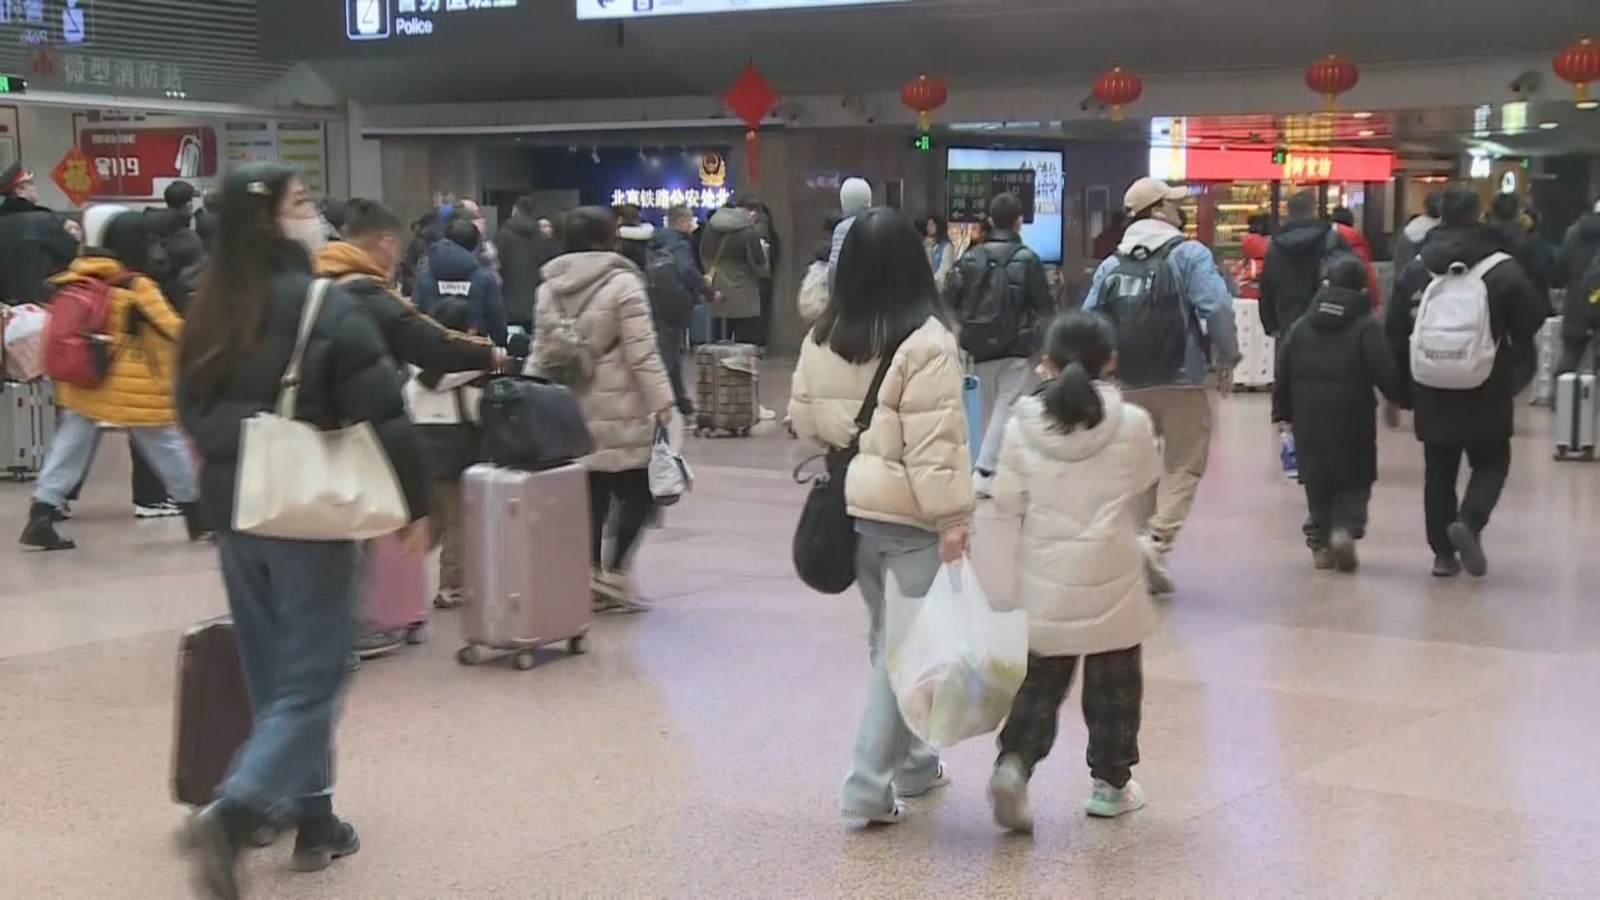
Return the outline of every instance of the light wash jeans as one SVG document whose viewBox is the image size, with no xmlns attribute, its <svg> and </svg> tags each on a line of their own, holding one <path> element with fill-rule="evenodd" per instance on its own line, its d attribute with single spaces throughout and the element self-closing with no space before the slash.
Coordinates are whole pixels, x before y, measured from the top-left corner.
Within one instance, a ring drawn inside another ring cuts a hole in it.
<svg viewBox="0 0 1600 900">
<path fill-rule="evenodd" d="M 996 471 L 1004 437 L 1014 404 L 1035 385 L 1036 377 L 1031 360 L 1024 358 L 1005 358 L 975 364 L 975 372 L 980 380 L 980 394 L 986 421 L 982 448 L 973 448 L 975 469 L 992 474 Z"/>
<path fill-rule="evenodd" d="M 347 676 L 347 661 L 357 633 L 359 553 L 356 543 L 292 541 L 228 532 L 218 536 L 221 569 L 252 709 L 253 728 L 219 790 L 220 797 L 242 805 L 278 823 L 288 823 L 301 808 L 327 807 L 332 780 L 332 740 L 338 700 Z"/>
<path fill-rule="evenodd" d="M 34 499 L 59 509 L 86 474 L 94 453 L 98 431 L 97 422 L 71 410 L 61 409 L 57 427 L 36 485 Z M 195 503 L 199 497 L 197 474 L 194 461 L 182 431 L 175 425 L 147 427 L 129 427 L 129 439 L 162 480 L 171 499 L 178 503 Z"/>
<path fill-rule="evenodd" d="M 858 542 L 856 575 L 870 618 L 869 649 L 872 666 L 865 708 L 856 739 L 852 767 L 843 788 L 842 811 L 846 817 L 866 819 L 887 813 L 894 808 L 897 787 L 901 794 L 914 795 L 925 789 L 939 774 L 939 753 L 914 735 L 904 722 L 888 677 L 885 645 L 886 597 L 887 574 L 892 571 L 897 584 L 908 597 L 925 595 L 940 567 L 937 535 L 917 529 L 863 522 Z"/>
</svg>

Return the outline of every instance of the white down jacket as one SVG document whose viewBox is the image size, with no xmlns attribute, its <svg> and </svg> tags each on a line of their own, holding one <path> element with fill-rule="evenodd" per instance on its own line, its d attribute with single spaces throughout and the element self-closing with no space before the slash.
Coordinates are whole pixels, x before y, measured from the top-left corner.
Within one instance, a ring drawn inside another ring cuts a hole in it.
<svg viewBox="0 0 1600 900">
<path fill-rule="evenodd" d="M 1063 433 L 1056 429 L 1037 394 L 1018 400 L 1009 423 L 992 492 L 999 512 L 1023 519 L 1018 556 L 1018 602 L 1029 614 L 1030 651 L 1043 656 L 1086 655 L 1124 649 L 1141 644 L 1157 626 L 1147 588 L 1135 512 L 1137 498 L 1160 480 L 1161 469 L 1151 419 L 1144 409 L 1126 402 L 1113 386 L 1098 384 L 1106 415 L 1096 428 Z"/>
<path fill-rule="evenodd" d="M 973 501 L 970 452 L 962 392 L 962 371 L 954 335 L 937 319 L 930 318 L 901 344 L 880 388 L 878 405 L 860 442 L 860 453 L 851 464 L 846 479 L 846 498 L 850 515 L 869 520 L 907 525 L 936 532 L 971 520 Z M 876 360 L 856 366 L 808 336 L 803 342 L 792 384 L 789 412 L 792 426 L 800 437 L 831 447 L 845 447 L 856 432 L 855 419 L 880 363 Z"/>
</svg>

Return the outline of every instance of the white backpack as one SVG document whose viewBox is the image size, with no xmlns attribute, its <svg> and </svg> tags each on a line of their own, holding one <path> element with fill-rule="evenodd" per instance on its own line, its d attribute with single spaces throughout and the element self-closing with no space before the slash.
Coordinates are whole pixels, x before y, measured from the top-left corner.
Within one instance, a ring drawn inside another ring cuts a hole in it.
<svg viewBox="0 0 1600 900">
<path fill-rule="evenodd" d="M 1445 273 L 1436 275 L 1423 293 L 1410 339 L 1410 362 L 1413 381 L 1426 387 L 1450 390 L 1470 390 L 1483 385 L 1491 374 L 1497 354 L 1497 342 L 1490 327 L 1489 296 L 1484 278 L 1494 267 L 1512 258 L 1502 251 L 1486 257 L 1470 269 L 1460 262 L 1453 262 Z"/>
<path fill-rule="evenodd" d="M 830 300 L 830 292 L 828 282 L 828 265 L 824 262 L 814 261 L 809 267 L 800 286 L 797 304 L 799 314 L 803 322 L 807 324 L 813 323 L 823 315 Z"/>
</svg>

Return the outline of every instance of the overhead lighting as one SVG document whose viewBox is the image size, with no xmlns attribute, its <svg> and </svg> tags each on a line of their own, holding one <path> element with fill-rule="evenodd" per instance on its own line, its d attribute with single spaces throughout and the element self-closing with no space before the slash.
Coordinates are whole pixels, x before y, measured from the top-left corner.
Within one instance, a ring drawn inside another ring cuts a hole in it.
<svg viewBox="0 0 1600 900">
<path fill-rule="evenodd" d="M 1358 137 L 1365 138 L 1369 138 L 1375 136 L 1375 131 L 1371 129 L 1362 129 L 1358 131 Z"/>
<path fill-rule="evenodd" d="M 1486 103 L 1477 107 L 1474 111 L 1473 133 L 1478 139 L 1490 137 L 1489 118 L 1492 112 L 1492 107 Z"/>
<path fill-rule="evenodd" d="M 1600 101 L 1592 100 L 1581 102 L 1576 104 L 1578 109 L 1589 111 L 1597 109 L 1600 109 Z"/>
<path fill-rule="evenodd" d="M 1540 123 L 1539 128 L 1546 131 L 1558 129 L 1559 123 L 1551 121 Z"/>
<path fill-rule="evenodd" d="M 1373 113 L 1369 111 L 1359 111 L 1352 114 L 1355 119 L 1360 120 L 1365 120 L 1373 117 Z"/>
<path fill-rule="evenodd" d="M 1503 104 L 1501 108 L 1501 119 L 1502 129 L 1509 135 L 1516 135 L 1526 130 L 1528 123 L 1529 104 L 1525 101 L 1514 101 Z"/>
</svg>

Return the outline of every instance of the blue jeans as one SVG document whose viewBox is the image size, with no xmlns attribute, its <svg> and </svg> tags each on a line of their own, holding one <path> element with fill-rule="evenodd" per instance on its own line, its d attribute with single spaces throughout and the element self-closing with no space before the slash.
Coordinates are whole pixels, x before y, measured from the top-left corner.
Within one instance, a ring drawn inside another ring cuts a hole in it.
<svg viewBox="0 0 1600 900">
<path fill-rule="evenodd" d="M 63 409 L 36 485 L 34 499 L 59 509 L 83 479 L 91 463 L 97 441 L 98 427 L 95 421 L 71 410 Z M 197 474 L 194 461 L 182 431 L 175 425 L 130 427 L 128 431 L 130 441 L 163 481 L 170 496 L 176 503 L 195 503 L 199 496 Z"/>
<path fill-rule="evenodd" d="M 275 539 L 228 532 L 219 536 L 220 562 L 253 715 L 252 735 L 238 752 L 218 795 L 280 823 L 289 821 L 302 806 L 311 807 L 316 799 L 326 806 L 332 780 L 332 740 L 338 700 L 347 676 L 347 659 L 357 634 L 358 546 L 350 542 L 312 542 Z"/>
<path fill-rule="evenodd" d="M 692 401 L 684 381 L 682 358 L 683 354 L 684 328 L 665 325 L 657 323 L 658 349 L 674 395 L 675 402 L 679 410 L 686 412 Z"/>
</svg>

